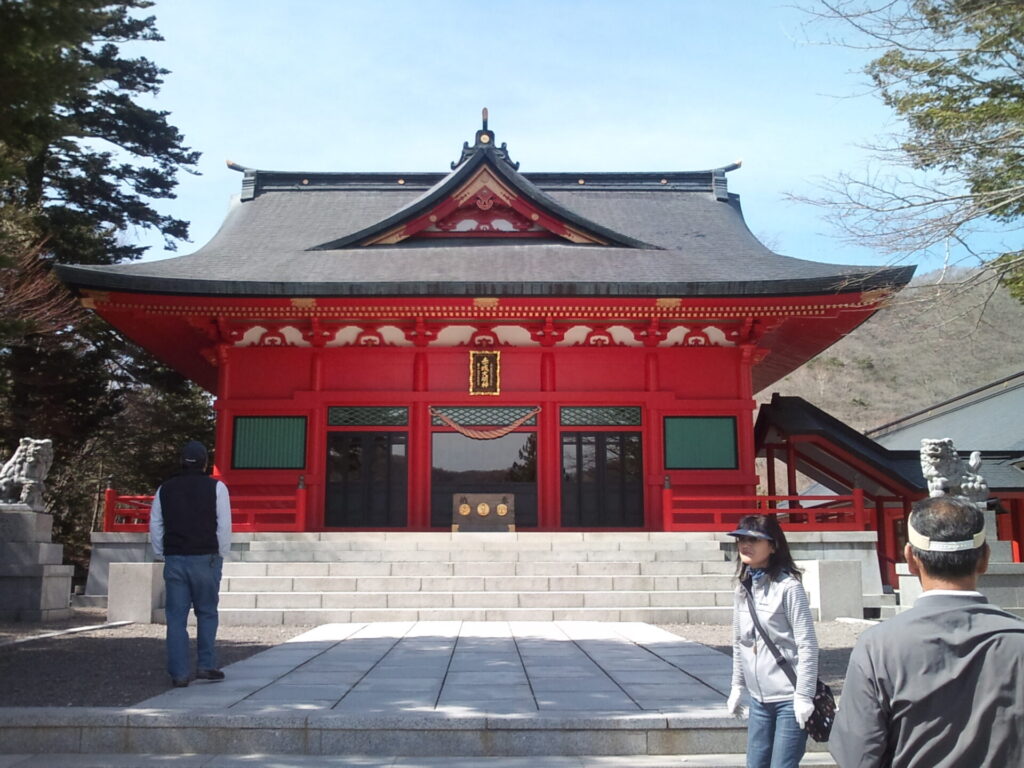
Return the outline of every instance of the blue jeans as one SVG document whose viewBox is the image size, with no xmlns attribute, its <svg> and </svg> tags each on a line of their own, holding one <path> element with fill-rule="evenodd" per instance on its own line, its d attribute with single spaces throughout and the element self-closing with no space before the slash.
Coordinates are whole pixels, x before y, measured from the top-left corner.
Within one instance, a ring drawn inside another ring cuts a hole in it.
<svg viewBox="0 0 1024 768">
<path fill-rule="evenodd" d="M 197 622 L 197 665 L 199 669 L 216 669 L 215 641 L 218 624 L 218 602 L 223 560 L 220 555 L 170 555 L 165 557 L 164 573 L 165 591 L 167 670 L 173 680 L 186 680 L 190 678 L 189 641 L 187 622 L 190 608 L 194 609 Z"/>
<path fill-rule="evenodd" d="M 749 707 L 747 746 L 747 768 L 797 768 L 806 748 L 807 733 L 797 723 L 794 716 L 793 704 L 791 699 L 782 702 L 762 703 L 751 697 Z"/>
</svg>

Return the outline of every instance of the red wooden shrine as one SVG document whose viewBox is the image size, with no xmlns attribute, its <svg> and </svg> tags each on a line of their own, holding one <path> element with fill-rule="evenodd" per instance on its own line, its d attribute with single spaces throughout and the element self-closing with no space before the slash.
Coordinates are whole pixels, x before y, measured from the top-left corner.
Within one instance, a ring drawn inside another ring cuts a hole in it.
<svg viewBox="0 0 1024 768">
<path fill-rule="evenodd" d="M 309 174 L 243 169 L 242 196 L 213 240 L 194 254 L 159 261 L 104 267 L 63 267 L 59 273 L 106 322 L 216 395 L 215 471 L 231 487 L 239 530 L 451 529 L 472 497 L 483 494 L 506 500 L 518 530 L 721 529 L 755 502 L 754 394 L 850 332 L 909 280 L 912 270 L 839 266 L 781 256 L 764 247 L 746 230 L 737 196 L 726 189 L 727 168 L 673 173 L 520 173 L 504 145 L 496 147 L 486 121 L 448 174 Z M 864 529 L 863 506 L 851 495 L 848 506 L 820 524 Z M 683 510 L 673 508 L 673 496 L 700 501 Z"/>
</svg>

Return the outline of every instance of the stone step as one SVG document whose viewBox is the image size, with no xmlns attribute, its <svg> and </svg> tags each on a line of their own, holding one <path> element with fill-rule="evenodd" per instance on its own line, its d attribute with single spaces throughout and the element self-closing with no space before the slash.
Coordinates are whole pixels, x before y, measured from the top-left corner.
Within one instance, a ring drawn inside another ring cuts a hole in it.
<svg viewBox="0 0 1024 768">
<path fill-rule="evenodd" d="M 460 592 L 438 591 L 256 592 L 237 592 L 221 593 L 220 609 L 340 609 L 349 610 L 373 608 L 412 609 L 448 608 L 478 610 L 517 608 L 536 609 L 584 608 L 684 607 L 733 606 L 733 593 L 729 591 L 645 591 L 470 591 Z"/>
<path fill-rule="evenodd" d="M 452 562 L 379 561 L 365 562 L 310 562 L 289 560 L 275 561 L 254 561 L 248 562 L 233 561 L 224 563 L 224 578 L 249 577 L 345 577 L 349 576 L 370 577 L 440 577 L 591 576 L 692 576 L 710 575 L 733 576 L 736 564 L 726 561 L 676 561 L 666 560 L 639 562 L 635 561 L 484 562 L 476 561 Z"/>
<path fill-rule="evenodd" d="M 707 624 L 729 624 L 732 619 L 732 603 L 727 606 L 686 606 L 642 607 L 630 606 L 529 608 L 525 607 L 461 607 L 351 608 L 220 608 L 220 623 L 224 625 L 315 625 L 356 622 L 445 621 L 544 621 L 646 622 L 652 624 L 700 623 Z M 158 624 L 165 621 L 162 610 L 156 610 L 153 615 Z"/>
<path fill-rule="evenodd" d="M 730 541 L 725 535 L 713 532 L 670 532 L 648 531 L 580 532 L 563 531 L 541 532 L 520 530 L 516 532 L 448 532 L 438 531 L 420 532 L 398 531 L 391 532 L 373 531 L 276 532 L 242 533 L 236 535 L 236 540 L 242 542 L 255 540 L 273 542 L 334 542 L 348 547 L 407 548 L 429 548 L 439 546 L 452 546 L 476 548 L 506 548 L 510 546 L 537 547 L 556 545 L 560 547 L 574 545 L 591 549 L 617 547 L 624 542 L 635 543 L 649 542 L 663 548 L 704 547 L 718 547 L 721 543 Z"/>
<path fill-rule="evenodd" d="M 280 575 L 276 576 L 229 576 L 222 580 L 221 593 L 382 592 L 488 592 L 557 591 L 576 592 L 611 591 L 726 591 L 732 593 L 732 577 L 721 575 L 604 576 L 389 576 L 303 576 Z"/>
<path fill-rule="evenodd" d="M 255 541 L 239 550 L 239 557 L 242 562 L 280 561 L 376 562 L 380 561 L 401 562 L 597 562 L 619 561 L 640 562 L 673 561 L 689 562 L 708 560 L 726 561 L 726 554 L 719 550 L 670 549 L 658 548 L 616 549 L 546 549 L 542 550 L 450 548 L 385 550 L 377 548 L 350 549 L 315 543 L 289 542 L 281 546 L 262 541 Z"/>
<path fill-rule="evenodd" d="M 661 541 L 644 538 L 624 539 L 602 541 L 558 540 L 533 541 L 511 538 L 458 540 L 448 538 L 443 534 L 435 534 L 436 538 L 414 540 L 410 539 L 398 539 L 387 541 L 350 539 L 344 535 L 328 534 L 311 534 L 321 537 L 301 540 L 266 538 L 272 534 L 261 534 L 260 537 L 241 542 L 245 548 L 267 550 L 277 549 L 286 550 L 325 549 L 345 551 L 452 551 L 541 552 L 564 551 L 640 551 L 644 550 L 665 551 L 721 552 L 723 543 L 718 541 Z"/>
</svg>

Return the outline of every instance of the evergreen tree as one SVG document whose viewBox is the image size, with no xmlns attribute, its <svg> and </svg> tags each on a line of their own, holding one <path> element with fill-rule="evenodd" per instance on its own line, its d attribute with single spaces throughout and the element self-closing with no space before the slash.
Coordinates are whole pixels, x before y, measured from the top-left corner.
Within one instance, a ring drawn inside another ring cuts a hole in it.
<svg viewBox="0 0 1024 768">
<path fill-rule="evenodd" d="M 84 316 L 48 272 L 54 262 L 110 264 L 140 257 L 144 250 L 126 236 L 134 227 L 161 231 L 169 249 L 188 235 L 187 222 L 160 213 L 152 203 L 174 197 L 178 170 L 191 171 L 198 159 L 163 112 L 147 108 L 143 102 L 157 93 L 166 72 L 145 58 L 122 55 L 123 44 L 161 40 L 153 18 L 139 15 L 153 4 L 147 0 L 0 0 L 0 377 L 0 459 L 24 436 L 54 439 L 55 461 L 48 480 L 48 510 L 54 513 L 57 536 L 79 554 L 85 549 L 93 520 L 100 475 L 113 474 L 121 487 L 147 494 L 175 462 L 180 445 L 189 437 L 212 442 L 212 417 L 208 395 L 121 338 L 97 318 Z"/>
<path fill-rule="evenodd" d="M 156 211 L 149 201 L 174 197 L 177 169 L 190 170 L 199 156 L 183 145 L 183 137 L 167 120 L 167 113 L 146 108 L 139 101 L 158 92 L 165 71 L 145 58 L 122 57 L 118 43 L 160 40 L 153 17 L 136 18 L 132 12 L 152 6 L 148 0 L 0 0 L 0 190 L 3 205 L 34 212 L 37 235 L 46 238 L 47 256 L 59 262 L 107 264 L 140 257 L 145 248 L 126 242 L 122 235 L 132 227 L 153 228 L 164 234 L 168 249 L 188 235 L 187 223 Z"/>
</svg>

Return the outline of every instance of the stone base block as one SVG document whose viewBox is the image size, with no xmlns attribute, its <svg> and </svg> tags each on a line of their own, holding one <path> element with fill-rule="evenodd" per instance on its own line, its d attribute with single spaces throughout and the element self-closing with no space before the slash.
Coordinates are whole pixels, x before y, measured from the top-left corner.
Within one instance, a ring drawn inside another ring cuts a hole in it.
<svg viewBox="0 0 1024 768">
<path fill-rule="evenodd" d="M 19 504 L 0 504 L 0 542 L 51 542 L 53 520 L 51 515 L 34 511 L 25 505 Z"/>
<path fill-rule="evenodd" d="M 42 565 L 26 569 L 28 573 L 0 575 L 0 619 L 12 621 L 44 621 L 64 619 L 70 616 L 70 598 L 73 567 L 60 565 Z"/>
<path fill-rule="evenodd" d="M 128 621 L 147 624 L 155 622 L 156 612 L 164 607 L 165 593 L 162 563 L 111 563 L 110 568 L 110 585 L 107 604 L 107 622 Z"/>
<path fill-rule="evenodd" d="M 116 533 L 94 532 L 91 537 L 92 550 L 85 593 L 89 595 L 108 595 L 109 570 L 112 563 L 144 563 L 153 561 L 152 549 L 149 545 L 149 538 L 147 533 Z"/>
<path fill-rule="evenodd" d="M 814 560 L 812 561 L 797 561 L 797 566 L 804 570 L 803 583 L 808 595 L 811 608 L 817 612 L 818 621 L 830 621 L 840 617 L 863 619 L 864 609 L 864 600 L 861 577 L 861 563 L 857 560 Z"/>
</svg>

